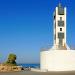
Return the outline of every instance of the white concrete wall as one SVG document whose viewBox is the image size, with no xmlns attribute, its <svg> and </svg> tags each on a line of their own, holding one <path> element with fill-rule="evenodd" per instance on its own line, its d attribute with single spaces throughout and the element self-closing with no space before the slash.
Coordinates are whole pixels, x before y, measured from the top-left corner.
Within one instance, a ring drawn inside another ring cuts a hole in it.
<svg viewBox="0 0 75 75">
<path fill-rule="evenodd" d="M 45 70 L 48 71 L 46 70 L 51 71 L 68 71 L 75 70 L 75 50 L 53 50 L 49 51 L 42 51 L 40 54 L 40 66 L 41 70 Z"/>
</svg>

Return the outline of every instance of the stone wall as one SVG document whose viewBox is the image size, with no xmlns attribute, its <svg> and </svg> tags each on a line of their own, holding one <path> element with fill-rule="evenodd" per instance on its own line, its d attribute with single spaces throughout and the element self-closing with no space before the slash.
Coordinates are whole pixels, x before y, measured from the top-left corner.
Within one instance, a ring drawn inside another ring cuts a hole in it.
<svg viewBox="0 0 75 75">
<path fill-rule="evenodd" d="M 3 72 L 16 71 L 21 71 L 22 69 L 22 67 L 20 66 L 9 66 L 1 64 L 0 65 L 0 71 Z"/>
</svg>

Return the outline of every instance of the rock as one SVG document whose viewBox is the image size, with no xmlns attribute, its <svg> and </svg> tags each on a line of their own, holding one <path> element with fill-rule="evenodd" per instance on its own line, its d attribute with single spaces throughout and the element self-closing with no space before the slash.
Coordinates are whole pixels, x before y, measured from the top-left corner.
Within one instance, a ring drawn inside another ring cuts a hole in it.
<svg viewBox="0 0 75 75">
<path fill-rule="evenodd" d="M 0 71 L 3 72 L 15 71 L 19 71 L 23 70 L 23 67 L 21 66 L 10 66 L 2 64 L 0 64 Z"/>
</svg>

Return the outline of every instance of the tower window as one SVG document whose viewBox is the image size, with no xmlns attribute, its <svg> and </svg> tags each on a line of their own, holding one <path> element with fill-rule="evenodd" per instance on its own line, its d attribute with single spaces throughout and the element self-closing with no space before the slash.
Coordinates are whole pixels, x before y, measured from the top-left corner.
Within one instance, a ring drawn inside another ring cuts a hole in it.
<svg viewBox="0 0 75 75">
<path fill-rule="evenodd" d="M 54 14 L 54 18 L 55 20 L 55 16 Z"/>
<path fill-rule="evenodd" d="M 59 39 L 63 39 L 64 37 L 64 33 L 58 33 L 58 37 Z"/>
<path fill-rule="evenodd" d="M 64 8 L 62 7 L 58 7 L 58 15 L 64 15 Z"/>
<path fill-rule="evenodd" d="M 64 26 L 64 21 L 58 21 L 58 26 Z"/>
<path fill-rule="evenodd" d="M 62 17 L 60 17 L 60 21 L 62 21 Z"/>
<path fill-rule="evenodd" d="M 62 31 L 62 28 L 60 28 L 60 31 Z"/>
</svg>

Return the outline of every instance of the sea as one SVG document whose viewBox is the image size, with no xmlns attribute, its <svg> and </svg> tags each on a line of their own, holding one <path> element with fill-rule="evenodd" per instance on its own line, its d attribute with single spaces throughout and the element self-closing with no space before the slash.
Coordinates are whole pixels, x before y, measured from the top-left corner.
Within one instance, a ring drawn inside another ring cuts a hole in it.
<svg viewBox="0 0 75 75">
<path fill-rule="evenodd" d="M 20 66 L 28 68 L 28 67 L 35 68 L 40 68 L 40 64 L 17 64 Z"/>
</svg>

